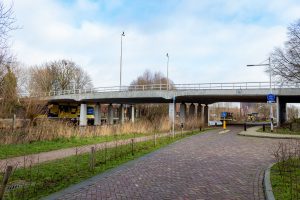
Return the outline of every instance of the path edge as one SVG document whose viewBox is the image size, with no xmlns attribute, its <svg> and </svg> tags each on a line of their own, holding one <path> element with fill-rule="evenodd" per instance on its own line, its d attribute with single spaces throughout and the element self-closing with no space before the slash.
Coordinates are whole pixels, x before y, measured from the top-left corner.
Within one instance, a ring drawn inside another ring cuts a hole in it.
<svg viewBox="0 0 300 200">
<path fill-rule="evenodd" d="M 272 166 L 276 163 L 273 163 L 268 166 L 268 167 L 264 172 L 264 176 L 263 183 L 265 196 L 266 200 L 275 200 L 275 199 L 272 189 L 271 181 L 270 177 L 270 173 Z"/>
</svg>

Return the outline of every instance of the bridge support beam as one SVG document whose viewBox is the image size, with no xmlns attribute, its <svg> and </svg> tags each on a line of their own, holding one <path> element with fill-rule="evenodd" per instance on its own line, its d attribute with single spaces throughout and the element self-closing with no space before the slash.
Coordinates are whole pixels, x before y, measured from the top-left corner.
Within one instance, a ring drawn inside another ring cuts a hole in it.
<svg viewBox="0 0 300 200">
<path fill-rule="evenodd" d="M 124 105 L 122 104 L 120 104 L 119 111 L 119 123 L 122 124 L 124 123 Z"/>
<path fill-rule="evenodd" d="M 185 103 L 181 103 L 180 106 L 180 123 L 184 123 L 183 124 L 185 123 L 186 113 L 186 104 Z"/>
<path fill-rule="evenodd" d="M 191 105 L 190 103 L 189 109 L 189 113 L 188 117 L 191 119 L 194 119 L 196 114 L 195 104 L 194 106 L 193 102 Z"/>
<path fill-rule="evenodd" d="M 101 106 L 98 102 L 95 106 L 94 115 L 94 125 L 99 126 L 97 125 L 101 125 Z"/>
<path fill-rule="evenodd" d="M 207 104 L 205 104 L 204 109 L 204 125 L 207 126 L 208 126 L 209 114 L 209 108 Z"/>
<path fill-rule="evenodd" d="M 113 108 L 112 104 L 109 104 L 108 106 L 107 121 L 108 124 L 111 125 L 113 124 Z"/>
<path fill-rule="evenodd" d="M 287 121 L 287 111 L 286 102 L 281 99 L 277 95 L 276 99 L 277 113 L 277 126 L 280 126 Z"/>
<path fill-rule="evenodd" d="M 81 103 L 80 108 L 80 118 L 79 125 L 82 126 L 87 126 L 87 104 L 83 103 Z"/>
<path fill-rule="evenodd" d="M 135 120 L 135 109 L 134 105 L 131 105 L 130 108 L 130 119 L 133 124 Z"/>
</svg>

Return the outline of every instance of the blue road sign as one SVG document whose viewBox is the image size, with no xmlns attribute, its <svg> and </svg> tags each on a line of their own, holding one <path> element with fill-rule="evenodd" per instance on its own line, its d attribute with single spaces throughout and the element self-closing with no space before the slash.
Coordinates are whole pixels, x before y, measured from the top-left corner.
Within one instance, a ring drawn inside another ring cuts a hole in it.
<svg viewBox="0 0 300 200">
<path fill-rule="evenodd" d="M 227 112 L 222 112 L 221 115 L 222 118 L 226 118 L 227 114 Z"/>
<path fill-rule="evenodd" d="M 276 98 L 274 94 L 268 94 L 267 96 L 267 100 L 269 103 L 273 103 L 276 102 Z"/>
</svg>

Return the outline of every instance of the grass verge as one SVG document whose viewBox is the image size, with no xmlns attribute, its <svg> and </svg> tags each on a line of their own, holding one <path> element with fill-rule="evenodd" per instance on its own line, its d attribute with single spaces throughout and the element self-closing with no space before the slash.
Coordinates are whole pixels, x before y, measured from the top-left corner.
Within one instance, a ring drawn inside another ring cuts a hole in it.
<svg viewBox="0 0 300 200">
<path fill-rule="evenodd" d="M 124 163 L 142 156 L 178 140 L 184 137 L 199 133 L 199 131 L 195 132 L 187 132 L 182 135 L 178 134 L 175 138 L 167 136 L 165 137 L 157 137 L 156 143 L 154 139 L 143 142 L 133 143 L 126 145 L 119 144 L 116 142 L 116 147 L 108 149 L 107 148 L 97 151 L 93 154 L 82 154 L 62 159 L 40 164 L 35 166 L 24 169 L 19 169 L 15 171 L 10 179 L 7 191 L 5 195 L 5 199 L 37 199 L 55 192 L 91 177 L 95 175 L 116 167 Z M 12 187 L 18 185 L 20 187 Z"/>
<path fill-rule="evenodd" d="M 38 141 L 30 143 L 20 144 L 18 144 L 0 145 L 0 159 L 4 159 L 14 157 L 33 154 L 55 150 L 63 149 L 65 148 L 76 147 L 93 144 L 112 141 L 116 139 L 114 135 L 110 135 L 108 136 L 83 137 L 60 138 L 49 141 Z M 130 138 L 135 137 L 145 136 L 147 134 L 136 134 L 133 133 L 129 134 L 123 134 L 117 135 L 118 139 L 126 139 Z"/>
<path fill-rule="evenodd" d="M 271 132 L 270 127 L 266 127 L 265 130 L 264 134 L 265 133 L 272 133 L 276 134 L 291 135 L 300 135 L 300 132 L 298 131 L 291 131 L 289 130 L 291 129 L 282 127 L 278 128 L 274 128 L 274 130 L 275 131 Z M 258 132 L 263 132 L 263 128 L 261 128 L 256 131 Z"/>
<path fill-rule="evenodd" d="M 290 159 L 290 160 L 282 162 L 276 163 L 271 169 L 271 180 L 272 188 L 275 198 L 275 199 L 286 200 L 296 199 L 300 199 L 300 159 Z"/>
</svg>

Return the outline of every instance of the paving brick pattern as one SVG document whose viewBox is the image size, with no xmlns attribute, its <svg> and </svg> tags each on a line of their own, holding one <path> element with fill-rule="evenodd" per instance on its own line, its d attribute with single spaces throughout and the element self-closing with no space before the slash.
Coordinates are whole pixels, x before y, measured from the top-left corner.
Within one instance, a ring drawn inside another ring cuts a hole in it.
<svg viewBox="0 0 300 200">
<path fill-rule="evenodd" d="M 243 199 L 252 200 L 264 199 L 262 185 L 263 171 L 273 160 L 271 154 L 271 150 L 280 141 L 275 139 L 259 138 L 239 136 L 237 134 L 242 129 L 230 127 L 231 131 L 223 134 L 219 134 L 220 130 L 212 130 L 205 134 L 192 136 L 184 139 L 158 151 L 121 167 L 84 183 L 79 186 L 72 187 L 51 197 L 53 199 L 150 199 L 212 199 L 210 200 L 224 199 L 228 200 L 235 199 Z"/>
</svg>

